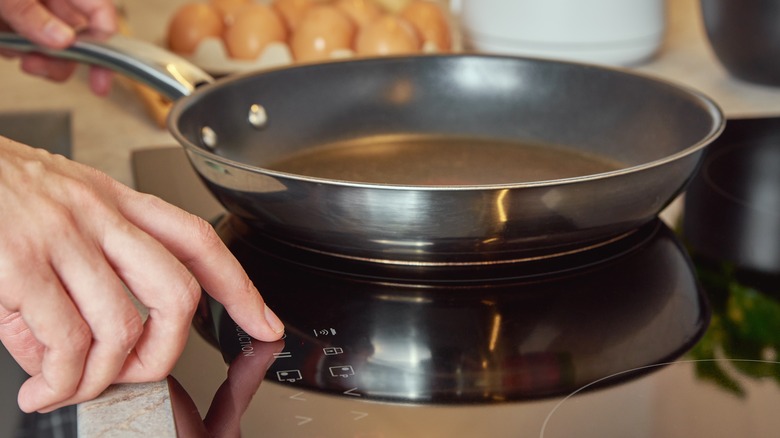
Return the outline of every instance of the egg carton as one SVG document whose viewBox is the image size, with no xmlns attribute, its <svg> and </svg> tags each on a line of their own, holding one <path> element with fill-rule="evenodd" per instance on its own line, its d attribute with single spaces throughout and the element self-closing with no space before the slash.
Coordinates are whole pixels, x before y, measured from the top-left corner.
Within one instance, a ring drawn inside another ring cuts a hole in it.
<svg viewBox="0 0 780 438">
<path fill-rule="evenodd" d="M 294 58 L 291 48 L 287 43 L 279 42 L 272 42 L 268 44 L 256 59 L 251 60 L 237 59 L 230 56 L 223 40 L 217 37 L 205 37 L 191 55 L 178 54 L 214 76 L 223 76 L 236 73 L 264 70 L 305 63 Z M 442 2 L 442 9 L 445 13 L 451 35 L 451 47 L 449 51 L 453 53 L 462 51 L 461 33 L 457 21 L 449 12 L 446 2 Z M 332 52 L 329 57 L 334 60 L 356 58 L 355 50 L 340 49 Z M 433 41 L 424 41 L 419 54 L 434 54 L 442 52 Z M 375 0 L 387 10 L 399 9 L 406 3 L 399 0 Z"/>
<path fill-rule="evenodd" d="M 230 57 L 221 39 L 213 37 L 206 37 L 198 46 L 193 54 L 182 56 L 186 59 L 211 74 L 217 76 L 222 76 L 230 74 L 288 66 L 300 62 L 295 60 L 289 45 L 279 42 L 269 43 L 255 60 L 240 60 Z M 339 49 L 330 53 L 330 58 L 334 60 L 355 58 L 354 50 Z M 426 41 L 422 47 L 420 54 L 435 54 L 441 52 L 434 42 Z M 459 44 L 453 44 L 452 52 L 459 51 Z"/>
</svg>

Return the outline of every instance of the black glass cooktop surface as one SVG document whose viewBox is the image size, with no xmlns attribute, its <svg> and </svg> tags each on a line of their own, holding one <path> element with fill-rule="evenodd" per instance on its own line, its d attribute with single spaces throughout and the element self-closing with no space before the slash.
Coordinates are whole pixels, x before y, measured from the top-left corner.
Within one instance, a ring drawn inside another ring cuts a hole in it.
<svg viewBox="0 0 780 438">
<path fill-rule="evenodd" d="M 279 343 L 265 344 L 252 340 L 232 321 L 219 304 L 206 299 L 195 321 L 200 334 L 221 352 L 236 382 L 253 382 L 231 391 L 247 391 L 236 399 L 248 400 L 256 391 L 242 422 L 264 418 L 268 428 L 287 427 L 293 436 L 414 436 L 458 436 L 465 423 L 474 428 L 506 437 L 525 430 L 540 432 L 548 415 L 552 431 L 571 404 L 555 405 L 573 393 L 598 394 L 664 369 L 692 347 L 707 327 L 710 312 L 687 255 L 670 229 L 658 220 L 591 256 L 600 259 L 547 260 L 548 275 L 543 266 L 508 268 L 470 268 L 478 271 L 447 282 L 438 275 L 427 281 L 421 272 L 414 281 L 393 273 L 340 272 L 322 262 L 310 266 L 280 250 L 265 252 L 267 242 L 257 239 L 235 218 L 225 217 L 216 224 L 217 230 L 287 326 L 286 338 Z M 450 413 L 451 419 L 428 423 L 427 412 Z M 540 409 L 527 424 L 515 424 L 515 416 Z M 261 403 L 269 388 L 278 396 Z M 403 417 L 398 429 L 388 418 Z M 485 417 L 500 413 L 501 417 L 486 423 Z"/>
<path fill-rule="evenodd" d="M 215 226 L 288 328 L 285 340 L 267 344 L 250 339 L 214 302 L 204 299 L 195 321 L 196 329 L 171 378 L 172 399 L 181 436 L 193 436 L 197 432 L 228 435 L 242 431 L 244 436 L 343 437 L 462 437 L 485 436 L 606 437 L 775 436 L 780 428 L 780 372 L 776 353 L 780 340 L 780 290 L 773 274 L 750 275 L 743 267 L 702 254 L 658 220 L 594 254 L 543 264 L 453 273 L 408 273 L 336 264 L 292 252 L 256 238 L 236 220 L 226 215 Z M 209 205 L 179 205 L 210 217 L 218 209 L 186 165 L 160 169 L 158 164 L 185 157 L 177 148 L 148 149 L 135 157 L 137 179 L 146 171 L 193 183 Z"/>
<path fill-rule="evenodd" d="M 460 267 L 457 279 L 446 282 L 446 272 L 426 278 L 423 269 L 413 281 L 393 270 L 385 275 L 374 271 L 369 278 L 363 269 L 341 273 L 321 262 L 308 266 L 263 250 L 266 242 L 253 239 L 251 231 L 234 218 L 226 217 L 217 224 L 217 230 L 247 271 L 267 301 L 284 319 L 288 334 L 267 375 L 276 382 L 296 388 L 375 401 L 411 404 L 488 404 L 565 395 L 585 385 L 619 372 L 672 360 L 688 349 L 705 329 L 709 315 L 688 260 L 669 229 L 658 220 L 606 248 L 600 248 L 586 260 L 546 260 L 542 266 Z M 197 320 L 200 331 L 220 349 L 229 364 L 255 346 L 215 301 L 208 300 Z"/>
</svg>

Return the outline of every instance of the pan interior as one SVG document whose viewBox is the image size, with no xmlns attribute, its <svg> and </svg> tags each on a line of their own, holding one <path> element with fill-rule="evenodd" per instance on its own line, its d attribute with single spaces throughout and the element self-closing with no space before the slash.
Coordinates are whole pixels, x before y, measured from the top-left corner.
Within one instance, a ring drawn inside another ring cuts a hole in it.
<svg viewBox="0 0 780 438">
<path fill-rule="evenodd" d="M 380 135 L 322 145 L 284 157 L 266 166 L 270 170 L 317 178 L 365 183 L 424 186 L 460 186 L 506 184 L 553 180 L 591 175 L 624 168 L 625 164 L 608 157 L 553 144 L 515 141 L 477 137 L 434 135 Z"/>
</svg>

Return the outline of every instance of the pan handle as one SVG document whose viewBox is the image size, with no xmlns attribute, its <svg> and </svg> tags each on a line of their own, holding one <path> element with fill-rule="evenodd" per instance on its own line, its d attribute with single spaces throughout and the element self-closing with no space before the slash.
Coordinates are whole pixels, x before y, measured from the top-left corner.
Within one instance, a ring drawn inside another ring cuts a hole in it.
<svg viewBox="0 0 780 438">
<path fill-rule="evenodd" d="M 213 77 L 188 61 L 150 43 L 120 35 L 99 38 L 93 35 L 79 35 L 75 43 L 68 48 L 60 50 L 44 48 L 17 34 L 0 31 L 0 48 L 23 52 L 38 52 L 57 58 L 71 60 L 92 65 L 100 66 L 124 75 L 150 86 L 165 96 L 173 100 L 189 95 L 197 86 L 214 81 Z"/>
</svg>

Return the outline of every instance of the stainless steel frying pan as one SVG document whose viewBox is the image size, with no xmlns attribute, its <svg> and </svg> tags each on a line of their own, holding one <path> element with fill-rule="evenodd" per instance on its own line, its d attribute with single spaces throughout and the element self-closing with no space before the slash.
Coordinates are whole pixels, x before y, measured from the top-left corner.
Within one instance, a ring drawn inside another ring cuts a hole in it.
<svg viewBox="0 0 780 438">
<path fill-rule="evenodd" d="M 190 64 L 154 46 L 118 36 L 106 41 L 83 39 L 57 56 L 103 65 L 144 81 L 175 101 L 168 123 L 171 134 L 184 146 L 194 168 L 225 207 L 267 237 L 311 250 L 345 257 L 413 265 L 505 262 L 582 250 L 615 239 L 652 219 L 682 191 L 700 163 L 703 148 L 721 133 L 725 118 L 709 98 L 674 84 L 622 70 L 547 60 L 467 54 L 367 59 L 297 66 L 214 80 Z M 25 51 L 45 51 L 12 34 L 2 34 L 0 46 Z"/>
</svg>

